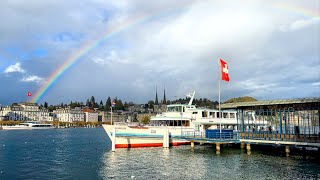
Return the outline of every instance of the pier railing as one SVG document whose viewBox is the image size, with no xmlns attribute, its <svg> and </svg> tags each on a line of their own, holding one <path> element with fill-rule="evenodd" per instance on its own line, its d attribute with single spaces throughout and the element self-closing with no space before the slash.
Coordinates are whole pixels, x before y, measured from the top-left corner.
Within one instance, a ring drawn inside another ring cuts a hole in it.
<svg viewBox="0 0 320 180">
<path fill-rule="evenodd" d="M 257 131 L 255 132 L 243 132 L 239 133 L 239 138 L 242 139 L 264 140 L 279 141 L 299 142 L 319 143 L 320 141 L 320 136 L 316 134 L 298 134 L 294 133 L 290 134 L 286 134 L 282 133 L 282 134 L 277 131 Z"/>
<path fill-rule="evenodd" d="M 228 141 L 237 141 L 239 138 L 239 134 L 236 132 L 231 131 L 226 132 L 214 131 L 207 131 L 203 132 L 199 131 L 182 131 L 181 138 L 188 140 L 194 140 L 211 141 L 215 141 L 219 142 Z"/>
</svg>

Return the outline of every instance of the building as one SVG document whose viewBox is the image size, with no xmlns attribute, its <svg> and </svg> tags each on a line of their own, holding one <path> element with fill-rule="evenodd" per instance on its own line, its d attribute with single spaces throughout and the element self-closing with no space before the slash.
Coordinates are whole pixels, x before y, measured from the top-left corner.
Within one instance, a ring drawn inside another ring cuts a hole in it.
<svg viewBox="0 0 320 180">
<path fill-rule="evenodd" d="M 72 108 L 61 108 L 53 111 L 54 116 L 58 121 L 65 122 L 78 122 L 85 121 L 85 113 L 82 112 L 80 108 L 70 109 Z"/>
<path fill-rule="evenodd" d="M 24 121 L 52 121 L 53 119 L 49 114 L 49 113 L 47 109 L 40 108 L 36 103 L 21 103 L 17 104 L 14 104 L 10 106 L 6 106 L 1 108 L 0 113 L 0 120 L 5 120 Z"/>
<path fill-rule="evenodd" d="M 166 112 L 167 106 L 166 93 L 164 88 L 164 95 L 163 99 L 159 104 L 157 90 L 156 88 L 156 93 L 155 102 L 153 108 L 153 112 L 156 113 Z"/>
<path fill-rule="evenodd" d="M 83 121 L 88 122 L 98 122 L 98 119 L 99 113 L 94 111 L 95 110 L 90 109 L 86 108 L 88 109 L 82 109 L 82 113 L 83 112 L 85 116 L 85 120 Z"/>
</svg>

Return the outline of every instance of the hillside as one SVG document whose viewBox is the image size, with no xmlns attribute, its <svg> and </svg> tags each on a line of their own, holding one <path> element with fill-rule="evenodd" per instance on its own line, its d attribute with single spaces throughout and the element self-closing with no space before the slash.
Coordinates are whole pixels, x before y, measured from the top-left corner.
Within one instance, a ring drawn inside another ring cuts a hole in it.
<svg viewBox="0 0 320 180">
<path fill-rule="evenodd" d="M 258 100 L 252 97 L 246 96 L 244 97 L 239 97 L 230 99 L 224 102 L 225 103 L 230 103 L 243 102 L 247 102 L 256 101 Z"/>
</svg>

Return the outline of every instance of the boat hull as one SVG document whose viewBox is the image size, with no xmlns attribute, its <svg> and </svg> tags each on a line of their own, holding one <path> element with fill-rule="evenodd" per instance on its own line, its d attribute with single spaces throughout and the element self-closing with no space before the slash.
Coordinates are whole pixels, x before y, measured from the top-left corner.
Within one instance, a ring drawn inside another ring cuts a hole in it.
<svg viewBox="0 0 320 180">
<path fill-rule="evenodd" d="M 112 136 L 113 128 L 117 128 L 116 129 L 115 148 L 127 148 L 148 147 L 159 147 L 163 146 L 163 136 L 164 132 L 166 129 L 166 127 L 137 127 L 119 126 L 107 125 L 103 125 L 104 130 L 105 130 L 108 135 L 109 138 L 112 142 Z M 182 140 L 178 138 L 181 134 L 181 128 L 176 127 L 178 128 L 168 128 L 170 134 L 169 143 L 170 146 L 174 146 L 185 145 L 190 144 L 190 142 L 185 140 Z"/>
<path fill-rule="evenodd" d="M 56 127 L 25 127 L 9 126 L 2 126 L 1 128 L 0 126 L 0 131 L 1 129 L 4 130 L 32 130 L 47 129 L 53 129 Z"/>
</svg>

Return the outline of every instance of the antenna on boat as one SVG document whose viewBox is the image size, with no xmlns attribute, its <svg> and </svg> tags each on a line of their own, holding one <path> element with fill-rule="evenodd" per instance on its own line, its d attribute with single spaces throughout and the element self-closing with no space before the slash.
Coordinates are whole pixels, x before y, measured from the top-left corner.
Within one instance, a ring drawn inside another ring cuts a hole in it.
<svg viewBox="0 0 320 180">
<path fill-rule="evenodd" d="M 190 93 L 186 94 L 186 96 L 191 98 L 188 104 L 188 105 L 192 105 L 193 99 L 194 99 L 195 91 L 192 92 L 194 93 Z"/>
</svg>

